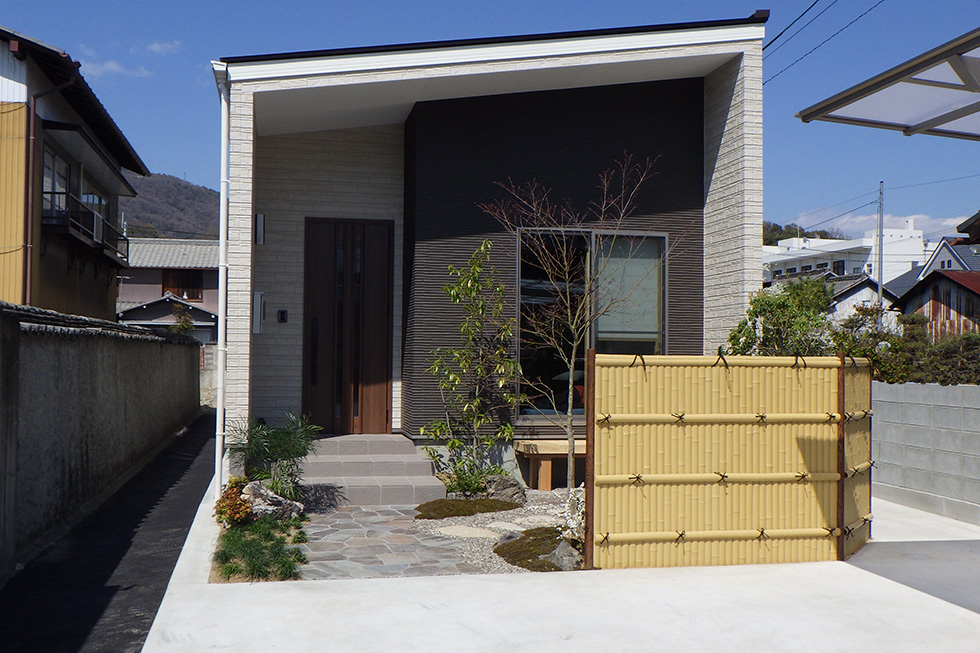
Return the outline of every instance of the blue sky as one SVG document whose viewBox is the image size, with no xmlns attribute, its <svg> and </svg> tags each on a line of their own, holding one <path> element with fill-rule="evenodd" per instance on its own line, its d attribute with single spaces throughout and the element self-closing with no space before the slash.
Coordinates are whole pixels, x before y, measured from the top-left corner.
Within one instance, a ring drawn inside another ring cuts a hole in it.
<svg viewBox="0 0 980 653">
<path fill-rule="evenodd" d="M 697 0 L 603 0 L 502 0 L 480 3 L 459 0 L 324 2 L 178 1 L 138 2 L 58 0 L 9 4 L 0 14 L 0 24 L 63 49 L 82 64 L 81 72 L 153 172 L 170 174 L 216 189 L 218 185 L 219 105 L 208 61 L 226 56 L 398 43 L 746 17 L 758 9 L 771 9 L 766 40 L 773 37 L 809 6 L 813 0 Z M 980 143 L 823 123 L 804 124 L 794 117 L 795 112 L 980 25 L 980 3 L 975 0 L 884 0 L 868 14 L 765 85 L 765 219 L 781 223 L 798 221 L 805 226 L 847 213 L 824 224 L 858 235 L 873 227 L 875 207 L 856 208 L 875 199 L 879 179 L 885 182 L 886 226 L 901 226 L 908 216 L 932 238 L 953 233 L 956 224 L 980 209 Z M 872 0 L 819 0 L 817 6 L 766 52 L 764 78 L 770 78 L 879 1 Z M 823 14 L 791 40 L 787 37 L 824 8 Z"/>
</svg>

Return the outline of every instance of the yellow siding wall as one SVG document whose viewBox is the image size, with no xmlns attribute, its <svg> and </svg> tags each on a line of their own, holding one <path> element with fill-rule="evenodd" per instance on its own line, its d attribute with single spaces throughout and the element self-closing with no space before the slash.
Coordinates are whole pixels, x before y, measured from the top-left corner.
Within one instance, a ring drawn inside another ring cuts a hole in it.
<svg viewBox="0 0 980 653">
<path fill-rule="evenodd" d="M 20 304 L 23 298 L 23 278 L 25 190 L 26 144 L 26 105 L 22 103 L 0 103 L 0 300 Z"/>
<path fill-rule="evenodd" d="M 828 560 L 838 559 L 839 426 L 838 391 L 840 361 L 836 358 L 797 360 L 790 358 L 645 357 L 598 355 L 595 366 L 595 471 L 593 512 L 594 566 L 601 568 L 704 565 Z M 863 412 L 847 422 L 847 465 L 867 464 L 870 453 L 869 420 Z M 848 412 L 870 409 L 870 371 L 865 362 L 846 370 Z M 870 474 L 866 471 L 847 482 L 846 524 L 869 514 Z M 867 526 L 861 526 L 847 541 L 849 550 L 856 550 L 867 536 Z"/>
</svg>

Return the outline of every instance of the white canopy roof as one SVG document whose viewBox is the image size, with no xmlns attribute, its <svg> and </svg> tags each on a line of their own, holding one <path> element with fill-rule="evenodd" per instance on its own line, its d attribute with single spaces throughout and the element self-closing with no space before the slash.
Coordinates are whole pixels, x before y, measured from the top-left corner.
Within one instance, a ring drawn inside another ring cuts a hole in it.
<svg viewBox="0 0 980 653">
<path fill-rule="evenodd" d="M 949 42 L 808 108 L 795 115 L 805 122 L 819 120 L 875 127 L 902 131 L 906 136 L 921 133 L 980 141 L 980 29 L 976 29 Z"/>
</svg>

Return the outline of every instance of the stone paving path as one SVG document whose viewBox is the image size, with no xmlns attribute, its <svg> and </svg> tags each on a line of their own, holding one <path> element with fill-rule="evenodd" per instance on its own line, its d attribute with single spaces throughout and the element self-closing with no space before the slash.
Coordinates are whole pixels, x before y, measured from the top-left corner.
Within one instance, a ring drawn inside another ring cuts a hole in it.
<svg viewBox="0 0 980 653">
<path fill-rule="evenodd" d="M 311 519 L 303 526 L 310 540 L 302 546 L 309 562 L 300 569 L 303 579 L 308 580 L 452 575 L 467 573 L 484 573 L 480 568 L 463 562 L 457 554 L 458 540 L 434 534 L 422 533 L 414 527 L 415 509 L 410 506 L 392 506 L 370 507 L 349 506 L 339 508 L 333 513 L 310 515 Z"/>
</svg>

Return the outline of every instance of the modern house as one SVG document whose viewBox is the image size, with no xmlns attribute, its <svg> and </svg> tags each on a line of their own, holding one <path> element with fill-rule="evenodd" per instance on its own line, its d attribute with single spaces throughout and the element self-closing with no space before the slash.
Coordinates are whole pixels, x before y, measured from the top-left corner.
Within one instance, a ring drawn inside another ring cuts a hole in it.
<svg viewBox="0 0 980 653">
<path fill-rule="evenodd" d="M 778 241 L 777 246 L 763 246 L 764 279 L 768 282 L 780 276 L 827 270 L 838 276 L 866 273 L 876 280 L 879 276 L 874 269 L 877 259 L 877 231 L 867 231 L 863 238 L 851 239 L 792 238 Z M 918 265 L 923 265 L 936 246 L 923 239 L 923 231 L 914 229 L 913 220 L 907 219 L 905 229 L 883 229 L 882 234 L 882 247 L 884 264 L 883 281 L 888 282 Z"/>
<path fill-rule="evenodd" d="M 104 319 L 114 319 L 117 276 L 128 259 L 127 239 L 122 235 L 118 215 L 118 197 L 136 194 L 121 172 L 123 168 L 144 176 L 149 171 L 79 72 L 79 65 L 63 51 L 11 30 L 0 28 L 0 253 L 0 300 Z"/>
<path fill-rule="evenodd" d="M 184 313 L 191 322 L 194 329 L 189 333 L 203 343 L 215 342 L 217 337 L 218 283 L 218 241 L 212 240 L 130 238 L 129 268 L 119 275 L 119 288 L 116 308 L 119 321 L 149 327 L 170 326 L 177 320 L 177 313 Z"/>
<path fill-rule="evenodd" d="M 932 272 L 922 279 L 899 299 L 897 306 L 906 314 L 917 313 L 928 318 L 927 331 L 931 340 L 935 341 L 948 336 L 954 336 L 969 332 L 980 333 L 980 272 L 959 270 L 941 269 Z"/>
<path fill-rule="evenodd" d="M 433 349 L 456 342 L 456 314 L 442 292 L 449 264 L 462 265 L 485 238 L 493 241 L 492 261 L 516 315 L 523 289 L 518 241 L 476 205 L 503 197 L 495 182 L 538 182 L 552 190 L 552 197 L 581 206 L 594 198 L 599 175 L 625 154 L 655 159 L 654 173 L 627 224 L 630 238 L 641 239 L 661 282 L 644 290 L 645 300 L 660 308 L 641 333 L 594 333 L 592 345 L 642 353 L 699 354 L 715 351 L 746 310 L 751 293 L 762 285 L 762 43 L 768 11 L 744 19 L 362 48 L 229 57 L 212 64 L 223 106 L 222 244 L 227 260 L 227 309 L 219 308 L 219 353 L 226 336 L 228 376 L 219 395 L 219 417 L 281 419 L 283 412 L 306 413 L 328 433 L 400 433 L 419 438 L 419 428 L 442 414 L 434 379 L 426 372 Z M 518 438 L 548 437 L 548 428 L 529 415 L 517 424 Z M 597 243 L 604 234 L 600 228 L 583 236 L 583 243 Z"/>
</svg>

